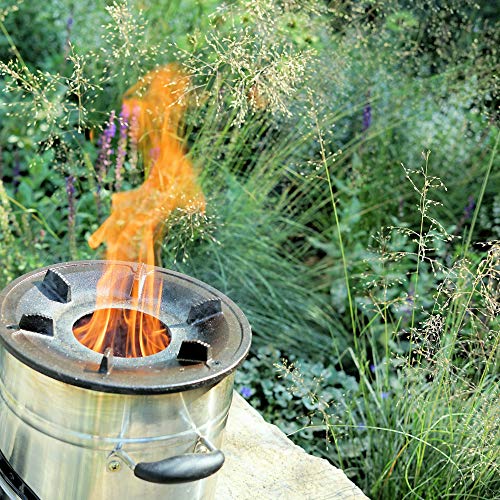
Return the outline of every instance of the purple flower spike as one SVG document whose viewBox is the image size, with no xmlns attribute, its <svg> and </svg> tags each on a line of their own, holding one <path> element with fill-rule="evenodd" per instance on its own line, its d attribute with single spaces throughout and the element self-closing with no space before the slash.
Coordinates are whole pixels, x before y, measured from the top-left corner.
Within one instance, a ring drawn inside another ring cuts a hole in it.
<svg viewBox="0 0 500 500">
<path fill-rule="evenodd" d="M 115 174 L 115 191 L 119 191 L 121 189 L 122 177 L 122 171 L 125 159 L 128 139 L 129 119 L 129 111 L 128 107 L 124 105 L 122 108 L 119 118 L 120 127 L 118 144 L 116 161 Z"/>
<path fill-rule="evenodd" d="M 252 395 L 252 391 L 251 388 L 245 386 L 241 388 L 240 393 L 245 399 L 247 399 Z"/>
<path fill-rule="evenodd" d="M 370 127 L 372 118 L 371 115 L 371 107 L 369 104 L 364 108 L 363 113 L 363 131 L 365 131 Z"/>
<path fill-rule="evenodd" d="M 468 203 L 465 208 L 464 211 L 464 218 L 466 221 L 471 219 L 476 205 L 474 197 L 471 194 L 468 199 Z"/>
<path fill-rule="evenodd" d="M 130 118 L 129 130 L 130 148 L 129 164 L 131 169 L 135 170 L 137 166 L 138 154 L 138 146 L 139 122 L 140 108 L 139 106 L 135 106 L 132 111 Z"/>
<path fill-rule="evenodd" d="M 109 137 L 109 141 L 110 140 L 115 136 L 116 132 L 116 124 L 114 122 L 109 123 L 109 127 L 106 129 L 104 133 Z M 112 112 L 113 118 L 114 121 L 115 116 L 114 115 L 114 111 Z"/>
<path fill-rule="evenodd" d="M 102 188 L 102 183 L 108 171 L 110 164 L 110 157 L 112 153 L 111 142 L 116 133 L 115 115 L 115 111 L 112 110 L 107 125 L 102 134 L 98 142 L 100 149 L 96 167 L 98 178 L 98 190 Z"/>
<path fill-rule="evenodd" d="M 369 102 L 370 96 L 370 92 L 368 92 L 367 97 L 367 102 L 363 109 L 363 115 L 362 128 L 363 132 L 366 132 L 371 125 L 372 121 L 372 109 L 370 101 Z"/>
</svg>

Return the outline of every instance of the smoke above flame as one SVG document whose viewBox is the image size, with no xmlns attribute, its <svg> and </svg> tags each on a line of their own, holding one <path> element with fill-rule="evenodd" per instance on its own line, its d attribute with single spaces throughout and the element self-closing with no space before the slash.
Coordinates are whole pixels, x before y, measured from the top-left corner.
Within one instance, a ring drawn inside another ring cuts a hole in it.
<svg viewBox="0 0 500 500">
<path fill-rule="evenodd" d="M 175 208 L 183 208 L 186 212 L 205 211 L 205 199 L 197 181 L 194 167 L 187 157 L 179 136 L 179 127 L 186 105 L 184 97 L 190 80 L 174 65 L 168 65 L 151 72 L 124 94 L 123 105 L 125 113 L 136 118 L 136 125 L 132 131 L 134 140 L 143 159 L 147 178 L 141 186 L 132 191 L 113 193 L 110 217 L 89 238 L 89 245 L 94 249 L 106 243 L 106 259 L 110 261 L 129 261 L 141 263 L 151 266 L 160 263 L 155 261 L 155 242 L 161 234 L 163 224 Z M 162 290 L 151 271 L 135 281 L 130 291 L 130 283 L 124 282 L 114 265 L 110 262 L 98 284 L 96 309 L 90 321 L 75 325 L 74 334 L 79 341 L 91 349 L 101 353 L 110 347 L 116 355 L 127 357 L 147 356 L 159 352 L 168 346 L 170 339 L 167 329 L 158 319 Z M 130 293 L 130 309 L 113 309 L 109 307 L 115 296 Z M 125 345 L 117 339 L 125 338 Z"/>
</svg>

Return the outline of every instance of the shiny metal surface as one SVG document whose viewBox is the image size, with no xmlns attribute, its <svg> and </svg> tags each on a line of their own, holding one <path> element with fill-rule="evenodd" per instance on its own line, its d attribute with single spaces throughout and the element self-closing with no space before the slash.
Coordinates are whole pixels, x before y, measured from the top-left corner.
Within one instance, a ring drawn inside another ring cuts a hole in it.
<svg viewBox="0 0 500 500">
<path fill-rule="evenodd" d="M 123 499 L 206 499 L 213 498 L 216 475 L 200 481 L 174 485 L 164 485 L 149 483 L 137 478 L 123 457 L 129 457 L 135 462 L 150 462 L 194 451 L 200 434 L 219 448 L 222 443 L 223 431 L 231 402 L 234 375 L 230 375 L 215 385 L 177 393 L 157 395 L 127 395 L 95 391 L 74 386 L 55 380 L 28 367 L 0 346 L 0 448 L 12 466 L 42 500 L 75 499 L 102 500 Z"/>
<path fill-rule="evenodd" d="M 44 374 L 72 385 L 105 392 L 129 394 L 161 394 L 191 389 L 196 386 L 212 386 L 235 370 L 247 355 L 251 340 L 251 330 L 247 320 L 239 308 L 221 292 L 194 278 L 162 268 L 127 262 L 91 261 L 78 261 L 57 264 L 30 272 L 11 282 L 0 294 L 0 343 L 25 364 Z M 113 273 L 126 283 L 141 282 L 150 277 L 162 292 L 160 299 L 142 300 L 140 309 L 155 316 L 169 327 L 172 336 L 170 345 L 163 351 L 147 357 L 127 358 L 114 357 L 108 374 L 99 369 L 104 356 L 87 348 L 74 337 L 72 329 L 77 320 L 94 311 L 98 294 L 107 302 L 100 307 L 123 309 L 136 308 L 130 296 L 130 287 L 123 287 L 110 293 L 97 286 L 108 264 L 113 264 Z M 195 340 L 210 344 L 210 360 L 187 365 L 177 359 L 184 343 Z M 48 276 L 56 274 L 70 287 L 70 296 L 68 301 L 55 300 L 43 286 Z M 198 306 L 216 301 L 220 304 L 220 314 L 215 314 Z"/>
</svg>

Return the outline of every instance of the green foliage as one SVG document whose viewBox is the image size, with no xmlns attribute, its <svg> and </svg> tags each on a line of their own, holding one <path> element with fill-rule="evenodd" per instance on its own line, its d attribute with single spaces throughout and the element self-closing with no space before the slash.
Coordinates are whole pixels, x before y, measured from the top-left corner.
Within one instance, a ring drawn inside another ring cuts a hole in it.
<svg viewBox="0 0 500 500">
<path fill-rule="evenodd" d="M 167 232 L 160 249 L 164 265 L 198 277 L 228 294 L 247 314 L 255 331 L 253 354 L 237 377 L 237 386 L 262 413 L 305 447 L 341 466 L 372 498 L 490 498 L 499 491 L 498 393 L 499 359 L 498 289 L 499 185 L 496 91 L 498 45 L 491 6 L 464 2 L 402 1 L 338 2 L 262 0 L 233 2 L 181 0 L 94 2 L 93 7 L 70 0 L 50 0 L 42 6 L 13 1 L 0 8 L 0 121 L 0 258 L 2 262 L 0 285 L 31 269 L 60 260 L 97 257 L 85 242 L 106 216 L 117 181 L 114 169 L 98 172 L 99 137 L 113 108 L 118 115 L 122 93 L 153 67 L 176 59 L 191 77 L 183 134 L 188 157 L 197 165 L 207 202 L 205 215 L 178 211 L 165 223 Z M 128 156 L 124 166 L 122 189 L 138 186 L 144 175 L 142 160 Z M 114 138 L 110 158 L 115 162 L 118 143 Z"/>
<path fill-rule="evenodd" d="M 498 305 L 494 283 L 498 278 L 499 246 L 494 244 L 482 259 L 475 262 L 459 261 L 447 271 L 432 304 L 425 307 L 427 318 L 408 331 L 409 343 L 402 349 L 400 321 L 389 313 L 390 303 L 378 304 L 379 315 L 387 327 L 387 354 L 373 361 L 368 357 L 381 350 L 369 327 L 362 341 L 365 345 L 356 352 L 350 351 L 359 373 L 363 405 L 356 404 L 353 412 L 347 411 L 343 421 L 330 426 L 332 434 L 347 432 L 351 442 L 363 438 L 366 443 L 365 450 L 356 456 L 338 456 L 348 470 L 354 469 L 356 478 L 364 477 L 361 486 L 374 497 L 387 498 L 395 497 L 440 498 L 452 495 L 467 498 L 492 498 L 498 490 L 498 460 L 500 445 L 498 438 L 498 400 L 500 396 L 498 378 L 500 373 Z M 357 426 L 361 407 L 361 417 L 366 424 L 361 433 Z M 384 393 L 386 397 L 378 401 L 376 395 Z"/>
<path fill-rule="evenodd" d="M 294 132 L 284 137 L 264 119 L 243 124 L 239 127 L 231 126 L 232 120 L 218 114 L 214 117 L 205 115 L 202 129 L 191 132 L 192 143 L 190 153 L 196 163 L 202 164 L 201 184 L 208 197 L 206 218 L 197 220 L 195 233 L 192 225 L 170 224 L 162 260 L 182 272 L 193 275 L 214 285 L 237 301 L 246 312 L 253 326 L 257 344 L 271 342 L 284 345 L 293 352 L 301 352 L 305 342 L 310 352 L 322 353 L 327 345 L 334 351 L 346 347 L 339 322 L 335 329 L 331 319 L 337 315 L 328 302 L 328 295 L 322 292 L 323 268 L 307 258 L 315 254 L 307 239 L 316 215 L 315 208 L 307 203 L 306 192 L 311 196 L 321 188 L 321 179 L 314 177 L 304 178 L 283 167 L 295 158 L 303 138 Z"/>
<path fill-rule="evenodd" d="M 40 9 L 37 4 L 29 1 L 24 2 L 16 0 L 5 0 L 0 7 L 0 21 L 4 22 L 7 32 L 15 34 L 17 50 L 24 55 L 25 62 L 31 66 L 49 63 L 50 57 L 59 52 L 64 42 L 64 11 L 59 2 L 49 0 L 46 4 L 44 9 Z M 6 37 L 0 37 L 0 60 L 7 61 L 13 54 L 11 45 Z"/>
<path fill-rule="evenodd" d="M 0 258 L 2 265 L 0 276 L 0 288 L 20 274 L 52 262 L 55 252 L 48 258 L 47 253 L 56 246 L 54 238 L 44 229 L 45 223 L 40 214 L 35 210 L 29 210 L 10 197 L 1 181 L 0 182 Z M 33 219 L 43 228 L 38 230 L 35 234 L 33 231 Z M 30 252 L 26 252 L 26 248 L 30 248 Z"/>
<path fill-rule="evenodd" d="M 453 239 L 433 215 L 440 203 L 433 199 L 436 190 L 445 188 L 440 180 L 428 172 L 429 155 L 424 155 L 425 167 L 418 171 L 405 170 L 408 181 L 418 198 L 419 228 L 412 229 L 410 224 L 390 228 L 388 234 L 379 233 L 365 273 L 351 274 L 347 287 L 354 283 L 355 305 L 351 305 L 351 315 L 355 315 L 359 333 L 347 352 L 354 365 L 360 389 L 339 421 L 332 420 L 332 413 L 320 413 L 336 447 L 328 456 L 358 480 L 365 491 L 376 497 L 385 498 L 405 497 L 438 498 L 454 495 L 466 498 L 489 498 L 498 491 L 500 444 L 497 438 L 489 442 L 485 436 L 498 436 L 498 404 L 500 367 L 500 329 L 497 286 L 500 253 L 497 241 L 485 246 L 486 250 L 472 250 L 469 246 L 479 211 L 495 160 L 500 134 L 496 141 L 486 165 L 483 181 L 466 240 L 461 249 L 462 255 L 452 259 L 449 252 Z M 343 440 L 356 445 L 354 449 L 342 449 Z M 349 239 L 339 239 L 340 246 Z"/>
<path fill-rule="evenodd" d="M 275 424 L 308 452 L 328 456 L 331 448 L 334 444 L 330 442 L 328 422 L 341 421 L 344 411 L 351 406 L 350 398 L 358 392 L 358 382 L 354 377 L 319 361 L 313 362 L 290 355 L 284 360 L 280 351 L 269 346 L 259 348 L 236 373 L 235 389 L 247 399 L 262 415 L 267 420 Z M 347 442 L 341 446 L 350 447 Z"/>
<path fill-rule="evenodd" d="M 499 486 L 498 456 L 500 451 L 498 410 L 500 365 L 498 304 L 496 287 L 500 254 L 498 245 L 493 245 L 483 258 L 474 262 L 459 261 L 447 272 L 427 319 L 410 332 L 412 355 L 405 356 L 408 347 L 401 349 L 399 321 L 386 315 L 389 304 L 378 304 L 380 317 L 389 322 L 388 355 L 375 360 L 368 358 L 381 349 L 372 325 L 363 338 L 357 351 L 349 349 L 347 353 L 356 366 L 356 378 L 340 368 L 344 362 L 326 365 L 287 356 L 272 348 L 260 348 L 237 374 L 236 389 L 270 421 L 277 425 L 308 451 L 328 458 L 341 467 L 373 498 L 441 498 L 452 495 L 467 498 L 494 498 Z"/>
</svg>

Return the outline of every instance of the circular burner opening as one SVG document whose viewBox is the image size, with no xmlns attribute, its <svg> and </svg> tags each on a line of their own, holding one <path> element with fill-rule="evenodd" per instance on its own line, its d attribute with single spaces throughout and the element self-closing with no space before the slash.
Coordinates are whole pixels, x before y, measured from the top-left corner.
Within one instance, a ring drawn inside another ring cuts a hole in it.
<svg viewBox="0 0 500 500">
<path fill-rule="evenodd" d="M 167 348 L 170 343 L 171 335 L 169 328 L 157 318 L 144 312 L 130 309 L 110 308 L 97 310 L 78 319 L 73 326 L 73 334 L 82 345 L 96 352 L 104 354 L 106 350 L 110 349 L 115 357 L 135 358 L 149 356 L 160 352 Z"/>
</svg>

